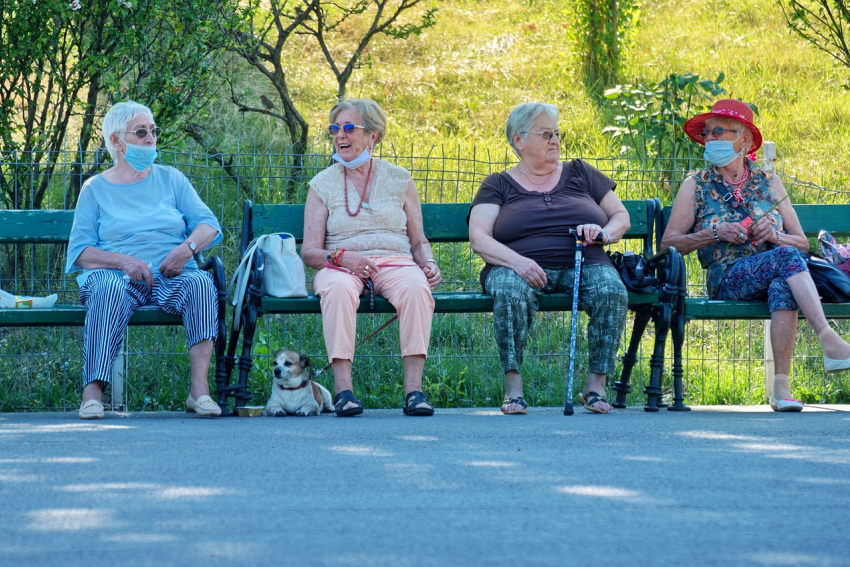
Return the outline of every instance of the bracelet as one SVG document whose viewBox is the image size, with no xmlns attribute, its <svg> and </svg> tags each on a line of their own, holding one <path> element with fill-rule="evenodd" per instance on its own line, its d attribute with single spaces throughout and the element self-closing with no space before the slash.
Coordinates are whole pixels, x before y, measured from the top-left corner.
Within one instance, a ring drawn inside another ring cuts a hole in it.
<svg viewBox="0 0 850 567">
<path fill-rule="evenodd" d="M 781 233 L 777 230 L 779 229 L 774 228 L 774 230 L 776 237 L 776 244 L 777 246 L 781 246 Z"/>
<path fill-rule="evenodd" d="M 430 258 L 425 261 L 426 265 L 428 263 L 433 263 L 436 265 L 437 265 L 437 261 L 433 258 Z"/>
<path fill-rule="evenodd" d="M 717 244 L 721 243 L 716 227 L 716 223 L 712 225 L 713 236 Z"/>
<path fill-rule="evenodd" d="M 604 228 L 602 229 L 601 230 L 603 234 L 604 234 L 606 238 L 606 242 L 603 243 L 607 245 L 611 244 L 611 240 L 610 236 Z"/>
</svg>

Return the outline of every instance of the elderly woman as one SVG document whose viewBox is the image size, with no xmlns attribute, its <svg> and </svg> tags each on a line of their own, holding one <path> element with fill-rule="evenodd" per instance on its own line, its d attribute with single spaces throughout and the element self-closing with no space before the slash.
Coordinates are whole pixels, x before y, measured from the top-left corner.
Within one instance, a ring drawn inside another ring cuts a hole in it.
<svg viewBox="0 0 850 567">
<path fill-rule="evenodd" d="M 605 397 L 606 376 L 614 373 L 619 343 L 626 321 L 628 295 L 625 287 L 596 238 L 601 235 L 605 245 L 619 241 L 631 225 L 628 213 L 614 191 L 616 184 L 591 166 L 579 160 L 561 162 L 557 107 L 541 103 L 524 103 L 515 108 L 508 119 L 505 131 L 508 142 L 519 157 L 519 162 L 509 170 L 487 176 L 473 200 L 468 218 L 471 247 L 487 262 L 480 276 L 482 287 L 494 299 L 494 325 L 502 369 L 505 375 L 505 398 L 500 410 L 506 414 L 526 414 L 526 405 L 520 368 L 540 295 L 554 292 L 579 293 L 579 308 L 589 314 L 588 334 L 589 364 L 586 384 L 578 400 L 590 412 L 607 413 L 611 408 Z M 575 229 L 587 248 L 578 291 L 574 289 L 575 241 L 570 229 Z"/>
<path fill-rule="evenodd" d="M 110 372 L 122 343 L 124 331 L 135 309 L 147 305 L 155 305 L 169 313 L 182 315 L 188 341 L 191 366 L 191 389 L 186 409 L 206 418 L 220 415 L 220 408 L 209 395 L 208 372 L 213 345 L 218 330 L 216 291 L 211 276 L 198 268 L 193 258 L 195 253 L 221 240 L 220 224 L 183 174 L 173 168 L 154 164 L 157 155 L 156 145 L 161 129 L 156 126 L 151 110 L 142 104 L 128 101 L 116 104 L 107 112 L 102 125 L 103 139 L 115 165 L 85 183 L 79 198 L 67 251 L 66 273 L 84 271 L 78 278 L 81 302 L 86 310 L 84 336 L 83 401 L 78 415 L 83 419 L 99 419 L 103 417 L 102 391 L 110 382 Z"/>
<path fill-rule="evenodd" d="M 370 156 L 374 146 L 382 140 L 386 130 L 386 115 L 375 102 L 367 99 L 349 99 L 338 102 L 331 110 L 329 128 L 336 152 L 332 158 L 338 162 L 317 175 L 311 180 L 305 208 L 305 231 L 301 254 L 305 264 L 317 269 L 313 284 L 315 294 L 321 298 L 324 337 L 334 377 L 336 395 L 334 400 L 336 416 L 345 417 L 362 414 L 362 405 L 352 393 L 352 367 L 355 344 L 356 313 L 363 290 L 384 296 L 398 311 L 404 378 L 404 415 L 432 416 L 433 410 L 421 390 L 422 377 L 430 336 L 434 302 L 431 292 L 441 281 L 441 274 L 424 233 L 420 203 L 416 187 L 408 170 Z"/>
<path fill-rule="evenodd" d="M 694 117 L 684 125 L 687 135 L 705 147 L 706 168 L 688 176 L 679 190 L 662 242 L 662 248 L 675 247 L 682 255 L 697 250 L 700 262 L 707 271 L 707 290 L 710 298 L 751 301 L 767 301 L 771 312 L 771 338 L 775 364 L 775 381 L 768 401 L 774 411 L 802 411 L 803 403 L 793 399 L 789 384 L 789 375 L 800 309 L 822 343 L 826 371 L 836 372 L 850 368 L 850 347 L 828 324 L 802 252 L 808 252 L 809 245 L 782 182 L 769 172 L 758 170 L 747 157 L 761 146 L 763 136 L 753 122 L 753 110 L 744 102 L 727 99 L 716 102 L 711 111 Z"/>
</svg>

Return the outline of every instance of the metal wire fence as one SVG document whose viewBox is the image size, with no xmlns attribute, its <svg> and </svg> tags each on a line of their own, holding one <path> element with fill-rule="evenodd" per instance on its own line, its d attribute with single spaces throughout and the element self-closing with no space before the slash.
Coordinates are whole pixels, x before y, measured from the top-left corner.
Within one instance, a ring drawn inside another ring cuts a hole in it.
<svg viewBox="0 0 850 567">
<path fill-rule="evenodd" d="M 256 203 L 304 203 L 309 179 L 332 163 L 329 154 L 292 155 L 254 144 L 238 146 L 233 153 L 210 155 L 201 147 L 190 145 L 178 150 L 162 150 L 158 162 L 181 169 L 221 221 L 225 239 L 209 253 L 221 256 L 229 276 L 238 262 L 242 203 L 247 198 Z M 0 328 L 0 412 L 77 408 L 81 389 L 81 328 L 30 329 Z M 436 405 L 450 407 L 497 405 L 502 396 L 502 379 L 492 328 L 492 317 L 487 314 L 437 314 L 425 376 L 426 392 Z M 686 348 L 686 387 L 689 403 L 758 403 L 761 393 L 763 331 L 760 322 L 702 322 L 689 326 Z M 188 393 L 189 371 L 184 334 L 181 328 L 133 327 L 125 333 L 125 391 L 121 403 L 131 410 L 180 409 Z M 0 194 L 5 209 L 22 208 L 38 201 L 44 209 L 72 208 L 84 179 L 107 168 L 103 152 L 0 152 Z M 438 145 L 424 150 L 383 145 L 378 156 L 410 170 L 424 203 L 469 202 L 486 175 L 509 168 L 516 160 L 508 151 L 446 149 Z M 59 303 L 78 303 L 78 287 L 73 277 L 64 275 L 65 247 L 57 245 L 0 246 L 0 288 L 21 295 L 59 294 Z M 535 405 L 561 405 L 564 399 L 570 313 L 539 313 L 524 369 L 527 399 Z M 264 316 L 258 329 L 251 383 L 255 403 L 263 405 L 269 396 L 271 356 L 279 348 L 290 348 L 311 356 L 321 366 L 326 358 L 319 317 L 310 315 Z M 669 205 L 688 171 L 702 166 L 702 159 L 640 159 L 618 156 L 598 158 L 579 156 L 617 182 L 620 199 L 658 198 Z M 393 326 L 359 349 L 355 363 L 355 386 L 366 407 L 393 407 L 401 404 L 402 389 L 397 326 Z M 843 401 L 848 384 L 828 377 L 807 361 L 820 353 L 815 338 L 803 331 L 799 339 L 795 383 L 806 392 L 810 401 Z M 434 249 L 445 277 L 442 290 L 477 290 L 481 260 L 464 244 L 435 244 Z M 844 201 L 847 195 L 780 173 L 797 202 Z M 649 375 L 652 333 L 647 332 L 632 379 L 634 393 L 628 403 L 639 404 Z M 703 295 L 703 273 L 694 257 L 689 259 L 690 295 Z M 358 334 L 364 338 L 382 324 L 386 316 L 360 315 Z M 580 342 L 578 368 L 582 373 L 587 367 L 586 350 Z"/>
</svg>

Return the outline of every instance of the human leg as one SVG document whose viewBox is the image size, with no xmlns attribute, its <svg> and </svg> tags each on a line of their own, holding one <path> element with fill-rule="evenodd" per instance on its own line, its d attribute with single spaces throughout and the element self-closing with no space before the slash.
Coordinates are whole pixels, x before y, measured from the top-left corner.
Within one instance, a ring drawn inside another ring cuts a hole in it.
<svg viewBox="0 0 850 567">
<path fill-rule="evenodd" d="M 487 278 L 485 288 L 493 298 L 494 306 L 494 333 L 499 351 L 500 363 L 505 376 L 505 395 L 506 403 L 501 406 L 504 413 L 515 413 L 525 409 L 520 403 L 510 401 L 523 399 L 523 384 L 521 370 L 523 355 L 538 307 L 537 294 L 518 274 L 509 268 L 498 266 L 492 269 Z"/>
<path fill-rule="evenodd" d="M 339 271 L 326 268 L 316 271 L 313 284 L 315 295 L 320 296 L 324 338 L 333 373 L 335 394 L 352 391 L 352 368 L 356 330 L 356 311 L 359 305 L 359 297 L 363 290 L 363 283 L 358 277 Z M 345 412 L 356 408 L 360 402 L 348 401 L 341 406 L 341 411 Z"/>
<path fill-rule="evenodd" d="M 601 413 L 607 413 L 612 408 L 604 396 L 607 384 L 607 375 L 614 375 L 620 342 L 625 328 L 628 305 L 628 296 L 625 286 L 616 271 L 612 267 L 601 264 L 587 266 L 582 270 L 579 293 L 579 308 L 588 314 L 587 336 L 588 346 L 588 373 L 585 387 L 582 391 L 582 397 L 588 402 L 594 393 L 599 401 L 587 403 L 588 409 Z M 558 287 L 563 286 L 568 293 L 572 293 L 572 269 L 558 281 Z"/>
<path fill-rule="evenodd" d="M 398 315 L 404 377 L 404 392 L 406 397 L 412 392 L 422 392 L 422 378 L 430 337 L 434 308 L 434 300 L 423 271 L 410 260 L 405 258 L 372 258 L 380 268 L 373 277 L 376 292 L 382 295 L 396 308 Z M 421 401 L 414 408 L 426 410 L 432 407 L 426 401 Z M 381 267 L 385 264 L 393 264 L 393 266 Z M 410 267 L 397 267 L 401 264 Z"/>
<path fill-rule="evenodd" d="M 80 300 L 86 311 L 83 333 L 83 380 L 84 384 L 83 397 L 83 405 L 92 400 L 101 403 L 103 389 L 110 383 L 112 368 L 122 345 L 124 332 L 135 308 L 146 301 L 147 291 L 144 285 L 132 284 L 123 279 L 121 275 L 108 270 L 97 270 L 90 275 L 80 291 Z"/>
</svg>

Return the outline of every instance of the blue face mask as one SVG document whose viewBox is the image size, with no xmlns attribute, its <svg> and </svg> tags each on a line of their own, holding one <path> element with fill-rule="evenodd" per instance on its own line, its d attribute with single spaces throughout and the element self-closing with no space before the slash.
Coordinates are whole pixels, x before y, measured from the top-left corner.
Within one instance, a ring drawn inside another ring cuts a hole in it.
<svg viewBox="0 0 850 567">
<path fill-rule="evenodd" d="M 368 147 L 358 156 L 350 161 L 345 161 L 335 152 L 331 158 L 340 163 L 347 168 L 351 169 L 355 169 L 360 166 L 367 162 L 372 156 Z"/>
<path fill-rule="evenodd" d="M 130 144 L 127 144 L 126 151 L 124 158 L 135 171 L 141 172 L 153 165 L 157 157 L 157 151 L 155 147 Z"/>
<path fill-rule="evenodd" d="M 704 159 L 717 167 L 723 167 L 729 164 L 738 157 L 746 154 L 746 147 L 739 152 L 734 152 L 734 141 L 722 140 L 712 140 L 705 143 Z"/>
</svg>

